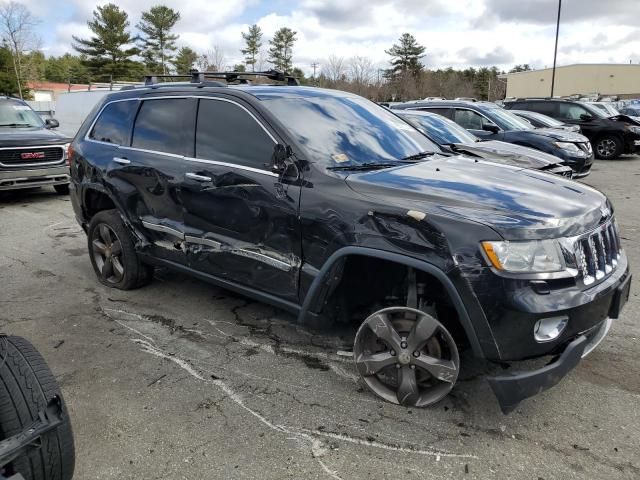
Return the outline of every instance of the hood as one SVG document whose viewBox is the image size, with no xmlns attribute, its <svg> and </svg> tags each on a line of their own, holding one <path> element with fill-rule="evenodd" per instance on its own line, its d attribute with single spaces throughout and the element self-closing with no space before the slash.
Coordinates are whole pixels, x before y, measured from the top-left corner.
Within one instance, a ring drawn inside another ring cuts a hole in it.
<svg viewBox="0 0 640 480">
<path fill-rule="evenodd" d="M 516 166 L 523 168 L 530 168 L 543 170 L 552 166 L 561 164 L 561 161 L 555 156 L 527 147 L 500 141 L 489 140 L 470 144 L 454 144 L 453 146 L 457 152 L 465 152 L 473 154 L 490 161 Z"/>
<path fill-rule="evenodd" d="M 543 136 L 549 137 L 557 141 L 577 143 L 585 143 L 589 140 L 584 136 L 582 134 L 562 129 L 546 128 L 538 128 L 532 131 L 535 134 Z"/>
<path fill-rule="evenodd" d="M 555 175 L 493 163 L 462 156 L 434 158 L 424 162 L 371 172 L 352 174 L 346 178 L 347 184 L 354 190 L 386 208 L 391 205 L 409 210 L 418 210 L 430 214 L 462 217 L 491 227 L 506 239 L 539 239 L 578 235 L 596 227 L 611 213 L 611 207 L 605 195 L 590 187 Z"/>
<path fill-rule="evenodd" d="M 22 128 L 0 127 L 0 147 L 17 147 L 30 146 L 57 145 L 71 142 L 72 139 L 53 130 L 42 128 Z"/>
</svg>

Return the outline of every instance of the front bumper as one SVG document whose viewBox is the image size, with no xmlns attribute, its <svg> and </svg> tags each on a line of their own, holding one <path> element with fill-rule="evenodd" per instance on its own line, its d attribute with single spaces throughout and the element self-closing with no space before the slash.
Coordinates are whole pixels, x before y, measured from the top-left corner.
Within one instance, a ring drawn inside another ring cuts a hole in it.
<svg viewBox="0 0 640 480">
<path fill-rule="evenodd" d="M 516 372 L 502 376 L 492 376 L 487 378 L 490 385 L 499 402 L 502 412 L 506 414 L 514 410 L 521 401 L 549 389 L 558 383 L 587 355 L 597 347 L 609 332 L 613 319 L 617 318 L 629 297 L 631 276 L 628 276 L 616 290 L 609 308 L 609 317 L 587 331 L 583 332 L 569 342 L 562 353 L 548 364 L 541 368 L 533 371 Z"/>
<path fill-rule="evenodd" d="M 66 184 L 70 183 L 69 167 L 65 163 L 53 167 L 19 170 L 0 170 L 0 191 L 7 190 L 11 190 L 44 186 Z"/>
</svg>

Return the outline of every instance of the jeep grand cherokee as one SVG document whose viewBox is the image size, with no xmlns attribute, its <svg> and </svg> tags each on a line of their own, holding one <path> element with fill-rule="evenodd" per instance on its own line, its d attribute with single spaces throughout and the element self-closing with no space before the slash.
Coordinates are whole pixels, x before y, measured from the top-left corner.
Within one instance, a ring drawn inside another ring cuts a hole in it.
<svg viewBox="0 0 640 480">
<path fill-rule="evenodd" d="M 443 154 L 426 137 L 389 110 L 351 93 L 298 86 L 210 84 L 199 75 L 190 83 L 154 83 L 108 95 L 81 127 L 71 146 L 72 201 L 78 221 L 87 233 L 89 257 L 99 281 L 108 286 L 123 289 L 138 288 L 151 280 L 154 265 L 172 268 L 297 314 L 300 323 L 323 327 L 345 322 L 357 327 L 353 348 L 356 369 L 373 392 L 385 400 L 405 405 L 426 406 L 444 397 L 455 385 L 461 366 L 459 351 L 468 347 L 477 358 L 503 365 L 525 359 L 548 357 L 552 361 L 538 370 L 505 373 L 488 378 L 504 412 L 512 410 L 521 400 L 555 384 L 603 339 L 629 296 L 630 274 L 610 202 L 601 192 L 563 177 L 468 157 Z"/>
</svg>

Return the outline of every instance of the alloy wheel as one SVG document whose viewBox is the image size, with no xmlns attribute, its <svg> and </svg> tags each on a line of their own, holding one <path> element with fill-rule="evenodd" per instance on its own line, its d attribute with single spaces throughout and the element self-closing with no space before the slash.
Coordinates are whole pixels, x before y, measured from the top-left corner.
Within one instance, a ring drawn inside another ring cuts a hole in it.
<svg viewBox="0 0 640 480">
<path fill-rule="evenodd" d="M 125 271 L 122 256 L 122 245 L 120 240 L 114 230 L 108 225 L 104 223 L 100 223 L 94 228 L 91 243 L 91 248 L 94 261 L 97 269 L 102 278 L 108 282 L 115 284 L 119 282 L 123 279 Z"/>
<path fill-rule="evenodd" d="M 354 345 L 354 358 L 358 371 L 369 388 L 377 395 L 390 402 L 410 406 L 422 407 L 435 403 L 447 395 L 453 387 L 457 379 L 460 365 L 458 351 L 452 336 L 438 320 L 424 312 L 406 307 L 391 307 L 376 312 L 368 317 L 359 328 Z"/>
<path fill-rule="evenodd" d="M 615 152 L 616 148 L 616 144 L 614 140 L 606 138 L 599 141 L 596 148 L 600 156 L 604 157 L 608 157 L 612 156 Z"/>
</svg>

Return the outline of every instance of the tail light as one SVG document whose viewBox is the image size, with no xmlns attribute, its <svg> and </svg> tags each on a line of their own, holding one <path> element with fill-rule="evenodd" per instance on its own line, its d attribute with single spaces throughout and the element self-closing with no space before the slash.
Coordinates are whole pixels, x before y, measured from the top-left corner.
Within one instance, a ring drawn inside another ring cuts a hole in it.
<svg viewBox="0 0 640 480">
<path fill-rule="evenodd" d="M 70 143 L 66 145 L 66 156 L 67 164 L 70 168 L 71 166 L 71 161 L 74 151 L 73 147 L 71 143 Z"/>
</svg>

